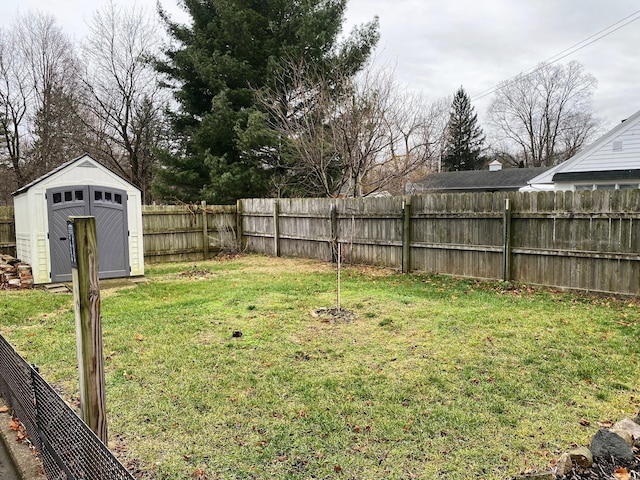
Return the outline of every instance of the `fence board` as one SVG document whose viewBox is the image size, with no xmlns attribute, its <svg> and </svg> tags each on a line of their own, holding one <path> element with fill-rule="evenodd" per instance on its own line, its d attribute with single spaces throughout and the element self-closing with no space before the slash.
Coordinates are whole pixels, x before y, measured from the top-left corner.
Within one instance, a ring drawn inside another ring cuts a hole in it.
<svg viewBox="0 0 640 480">
<path fill-rule="evenodd" d="M 15 256 L 16 246 L 15 224 L 14 219 L 13 207 L 0 206 L 0 254 L 5 254 Z"/>
</svg>

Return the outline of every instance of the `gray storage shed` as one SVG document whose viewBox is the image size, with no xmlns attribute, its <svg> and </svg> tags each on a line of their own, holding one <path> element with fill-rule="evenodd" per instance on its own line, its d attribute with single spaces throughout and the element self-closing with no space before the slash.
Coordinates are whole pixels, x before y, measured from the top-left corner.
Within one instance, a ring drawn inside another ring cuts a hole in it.
<svg viewBox="0 0 640 480">
<path fill-rule="evenodd" d="M 115 278 L 144 275 L 144 264 L 141 193 L 138 188 L 103 166 L 86 154 L 60 166 L 13 193 L 14 201 L 17 257 L 32 266 L 34 284 L 71 281 L 71 266 L 66 222 L 69 216 L 91 215 L 96 218 L 100 278 Z"/>
</svg>

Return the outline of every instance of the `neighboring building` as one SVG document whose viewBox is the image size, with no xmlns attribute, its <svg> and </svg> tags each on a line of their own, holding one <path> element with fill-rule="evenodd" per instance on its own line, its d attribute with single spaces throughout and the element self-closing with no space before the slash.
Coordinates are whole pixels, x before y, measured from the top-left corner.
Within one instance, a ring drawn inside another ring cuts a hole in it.
<svg viewBox="0 0 640 480">
<path fill-rule="evenodd" d="M 100 278 L 112 278 L 144 275 L 144 268 L 141 193 L 139 189 L 103 166 L 87 155 L 82 156 L 64 164 L 13 193 L 14 199 L 16 242 L 17 257 L 31 265 L 35 284 L 71 281 L 71 265 L 67 226 L 67 217 L 90 215 L 96 217 L 99 269 Z"/>
<path fill-rule="evenodd" d="M 529 180 L 545 172 L 550 167 L 528 168 L 502 168 L 502 164 L 497 160 L 489 164 L 489 170 L 477 170 L 434 173 L 417 182 L 408 184 L 405 191 L 409 194 L 432 192 L 483 192 L 516 191 L 528 185 Z"/>
<path fill-rule="evenodd" d="M 529 181 L 527 186 L 521 191 L 556 190 L 596 190 L 635 189 L 640 188 L 640 110 L 580 152 L 567 160 Z"/>
</svg>

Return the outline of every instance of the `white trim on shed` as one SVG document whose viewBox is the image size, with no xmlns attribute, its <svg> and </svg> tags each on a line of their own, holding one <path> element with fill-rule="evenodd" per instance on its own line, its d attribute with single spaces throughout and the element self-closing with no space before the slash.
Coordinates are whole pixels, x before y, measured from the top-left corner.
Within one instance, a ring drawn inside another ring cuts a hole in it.
<svg viewBox="0 0 640 480">
<path fill-rule="evenodd" d="M 51 245 L 48 236 L 50 229 L 46 194 L 47 190 L 54 188 L 79 186 L 86 187 L 106 187 L 125 191 L 127 195 L 126 202 L 126 222 L 128 229 L 128 262 L 130 269 L 130 276 L 144 275 L 144 263 L 141 191 L 135 186 L 114 173 L 97 162 L 88 155 L 84 155 L 64 164 L 13 193 L 14 201 L 16 240 L 16 250 L 18 258 L 31 265 L 35 284 L 51 283 Z"/>
</svg>

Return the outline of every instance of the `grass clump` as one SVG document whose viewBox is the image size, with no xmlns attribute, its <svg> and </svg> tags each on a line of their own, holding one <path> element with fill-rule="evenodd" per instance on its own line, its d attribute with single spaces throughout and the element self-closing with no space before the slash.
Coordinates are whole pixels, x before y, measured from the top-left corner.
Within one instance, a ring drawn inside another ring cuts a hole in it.
<svg viewBox="0 0 640 480">
<path fill-rule="evenodd" d="M 326 321 L 311 312 L 335 306 L 335 274 L 330 265 L 307 261 L 248 256 L 227 261 L 153 266 L 147 269 L 148 283 L 103 296 L 102 307 L 109 431 L 126 461 L 144 470 L 144 478 L 165 479 L 220 478 L 390 478 L 502 479 L 525 469 L 544 468 L 571 444 L 587 444 L 593 430 L 582 425 L 634 414 L 640 406 L 637 338 L 640 312 L 637 302 L 559 293 L 435 276 L 404 276 L 374 269 L 344 268 L 342 280 L 342 304 L 352 315 L 348 321 Z M 34 292 L 0 293 L 1 332 L 32 363 L 38 364 L 44 377 L 58 383 L 72 399 L 78 394 L 71 296 Z M 25 315 L 16 312 L 16 302 Z"/>
</svg>

